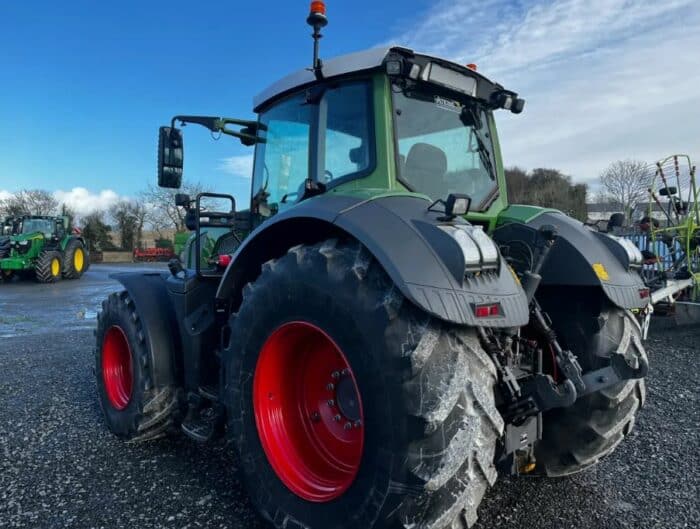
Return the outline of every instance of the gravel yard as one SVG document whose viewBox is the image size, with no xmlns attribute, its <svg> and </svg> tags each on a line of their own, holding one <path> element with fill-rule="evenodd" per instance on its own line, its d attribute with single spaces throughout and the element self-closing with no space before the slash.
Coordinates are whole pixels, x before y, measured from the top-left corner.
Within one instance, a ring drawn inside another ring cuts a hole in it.
<svg viewBox="0 0 700 529">
<path fill-rule="evenodd" d="M 91 527 L 100 528 L 263 528 L 235 477 L 236 461 L 225 442 L 203 447 L 183 437 L 136 445 L 125 444 L 112 437 L 103 426 L 93 384 L 92 327 L 96 309 L 102 296 L 116 287 L 97 265 L 82 280 L 51 286 L 24 284 L 0 285 L 0 513 L 0 527 L 27 528 Z M 479 528 L 695 528 L 700 524 L 700 385 L 697 374 L 700 328 L 683 330 L 656 332 L 648 342 L 650 365 L 647 405 L 638 420 L 633 434 L 601 465 L 574 477 L 555 480 L 501 478 L 481 505 Z"/>
</svg>

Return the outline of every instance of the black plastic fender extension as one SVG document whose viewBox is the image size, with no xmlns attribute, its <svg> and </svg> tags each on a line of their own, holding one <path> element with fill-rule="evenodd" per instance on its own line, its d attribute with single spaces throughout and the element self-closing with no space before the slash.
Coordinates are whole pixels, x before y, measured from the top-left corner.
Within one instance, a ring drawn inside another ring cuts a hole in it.
<svg viewBox="0 0 700 529">
<path fill-rule="evenodd" d="M 350 236 L 361 242 L 381 265 L 404 296 L 427 313 L 448 322 L 485 327 L 518 327 L 527 324 L 529 311 L 525 294 L 502 258 L 498 269 L 465 277 L 464 257 L 458 243 L 438 227 L 442 213 L 428 210 L 430 202 L 418 196 L 392 195 L 363 200 L 359 198 L 326 193 L 320 197 L 309 199 L 285 212 L 276 215 L 258 227 L 239 247 L 224 275 L 216 296 L 219 303 L 234 299 L 234 307 L 244 284 L 255 279 L 263 262 L 278 257 L 296 244 L 310 244 L 329 237 Z M 476 319 L 475 305 L 499 304 L 499 315 Z"/>
<path fill-rule="evenodd" d="M 554 225 L 557 230 L 557 238 L 541 271 L 542 285 L 563 286 L 591 286 L 600 287 L 611 302 L 616 306 L 627 309 L 644 308 L 648 303 L 648 293 L 639 272 L 629 268 L 622 252 L 613 252 L 611 243 L 602 239 L 605 235 L 594 232 L 578 221 L 559 212 L 544 212 L 527 223 L 510 222 L 497 228 L 494 233 L 494 239 L 502 246 L 514 241 L 520 241 L 529 244 L 535 240 L 539 228 L 545 225 Z"/>
<path fill-rule="evenodd" d="M 144 333 L 150 356 L 151 370 L 154 386 L 180 385 L 179 376 L 180 372 L 178 358 L 181 358 L 181 345 L 179 329 L 171 299 L 166 286 L 167 273 L 150 273 L 126 272 L 122 273 L 111 274 L 110 277 L 122 284 L 133 301 L 138 315 L 142 321 Z"/>
</svg>

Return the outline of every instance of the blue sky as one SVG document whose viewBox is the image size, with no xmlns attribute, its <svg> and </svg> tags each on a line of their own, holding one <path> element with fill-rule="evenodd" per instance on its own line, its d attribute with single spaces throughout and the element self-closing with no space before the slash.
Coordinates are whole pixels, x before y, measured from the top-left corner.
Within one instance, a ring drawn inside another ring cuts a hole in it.
<svg viewBox="0 0 700 529">
<path fill-rule="evenodd" d="M 23 188 L 47 188 L 82 211 L 106 206 L 121 196 L 133 196 L 155 179 L 157 127 L 179 113 L 252 118 L 251 97 L 279 76 L 310 64 L 311 42 L 305 20 L 309 3 L 305 0 L 254 2 L 169 2 L 3 2 L 0 12 L 0 195 Z M 611 160 L 637 157 L 650 162 L 676 150 L 700 155 L 700 3 L 695 0 L 547 0 L 354 1 L 328 0 L 330 24 L 322 43 L 322 55 L 328 57 L 393 41 L 465 62 L 477 61 L 481 71 L 523 94 L 528 101 L 525 113 L 515 118 L 501 113 L 501 137 L 506 165 L 558 167 L 581 181 L 592 181 Z M 213 142 L 206 130 L 192 127 L 186 132 L 186 178 L 234 194 L 243 201 L 249 190 L 250 151 L 228 138 Z"/>
</svg>

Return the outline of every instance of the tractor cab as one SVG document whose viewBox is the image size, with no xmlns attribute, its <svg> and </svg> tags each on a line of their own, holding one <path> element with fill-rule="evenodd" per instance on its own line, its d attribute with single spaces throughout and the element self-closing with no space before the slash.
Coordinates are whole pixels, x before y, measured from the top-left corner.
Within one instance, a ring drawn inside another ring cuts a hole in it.
<svg viewBox="0 0 700 529">
<path fill-rule="evenodd" d="M 452 194 L 466 195 L 471 211 L 485 213 L 499 196 L 502 173 L 493 113 L 496 108 L 508 108 L 515 112 L 522 111 L 524 101 L 470 68 L 398 47 L 390 47 L 357 53 L 327 61 L 318 74 L 304 70 L 280 80 L 255 99 L 259 129 L 255 155 L 252 211 L 263 219 L 309 198 L 326 192 L 411 193 L 425 196 L 432 201 L 445 200 Z"/>
</svg>

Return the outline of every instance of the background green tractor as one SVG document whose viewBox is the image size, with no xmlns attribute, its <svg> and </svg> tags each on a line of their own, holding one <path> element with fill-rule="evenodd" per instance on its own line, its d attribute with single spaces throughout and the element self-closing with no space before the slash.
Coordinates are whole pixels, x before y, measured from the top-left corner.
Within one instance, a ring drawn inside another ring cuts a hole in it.
<svg viewBox="0 0 700 529">
<path fill-rule="evenodd" d="M 256 121 L 202 116 L 177 116 L 159 132 L 158 185 L 178 189 L 183 176 L 183 137 L 177 122 L 198 124 L 256 147 L 250 203 L 239 212 L 231 195 L 205 193 L 177 200 L 188 208 L 196 256 L 202 255 L 202 230 L 225 228 L 237 244 L 192 263 L 171 261 L 169 273 L 115 274 L 125 288 L 105 299 L 96 329 L 96 384 L 106 424 L 116 436 L 131 441 L 152 439 L 179 430 L 196 441 L 207 442 L 226 433 L 237 453 L 240 474 L 259 513 L 278 529 L 466 528 L 475 523 L 479 502 L 500 474 L 558 476 L 579 472 L 611 453 L 630 431 L 646 394 L 643 379 L 649 369 L 639 325 L 631 311 L 645 312 L 650 294 L 640 277 L 641 254 L 634 246 L 595 232 L 559 211 L 508 204 L 494 115 L 499 108 L 520 114 L 525 101 L 469 67 L 399 47 L 375 49 L 321 62 L 317 54 L 321 28 L 327 23 L 323 2 L 313 1 L 308 21 L 314 28 L 314 65 L 282 79 L 255 98 Z M 204 208 L 209 199 L 230 201 L 230 207 Z"/>
<path fill-rule="evenodd" d="M 49 283 L 62 279 L 79 279 L 89 266 L 89 256 L 84 239 L 77 233 L 72 233 L 69 217 L 29 216 L 11 217 L 5 218 L 2 223 L 2 234 L 0 238 L 0 268 L 3 278 L 8 279 L 15 274 L 23 276 L 33 275 L 38 282 Z"/>
</svg>

